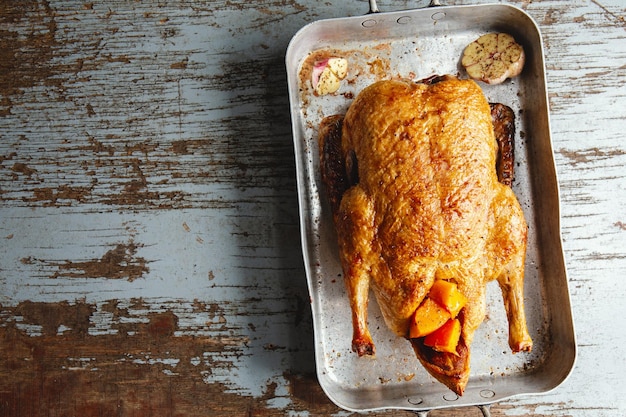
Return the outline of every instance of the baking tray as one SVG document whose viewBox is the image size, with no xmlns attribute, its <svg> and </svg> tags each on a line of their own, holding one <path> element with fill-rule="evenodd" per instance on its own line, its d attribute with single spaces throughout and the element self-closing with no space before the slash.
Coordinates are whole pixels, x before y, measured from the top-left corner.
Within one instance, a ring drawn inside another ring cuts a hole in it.
<svg viewBox="0 0 626 417">
<path fill-rule="evenodd" d="M 286 55 L 301 223 L 302 245 L 313 317 L 316 363 L 319 382 L 330 399 L 339 406 L 350 411 L 369 411 L 390 408 L 412 410 L 421 415 L 438 408 L 479 405 L 486 415 L 490 404 L 519 395 L 546 393 L 561 384 L 571 372 L 576 358 L 576 346 L 560 230 L 559 190 L 551 142 L 542 38 L 535 22 L 522 10 L 507 4 L 432 7 L 403 11 L 379 13 L 375 1 L 371 1 L 369 15 L 315 21 L 302 28 L 291 40 Z M 435 74 L 454 74 L 465 78 L 460 59 L 464 46 L 487 32 L 508 32 L 525 48 L 526 64 L 521 75 L 500 85 L 480 84 L 488 100 L 509 105 L 516 113 L 515 176 L 513 188 L 524 210 L 529 227 L 525 282 L 526 315 L 534 346 L 531 353 L 512 354 L 507 344 L 508 326 L 498 284 L 492 281 L 487 288 L 487 317 L 476 333 L 472 347 L 471 376 L 463 396 L 459 397 L 434 379 L 421 367 L 408 341 L 393 334 L 386 328 L 375 300 L 369 303 L 369 326 L 377 349 L 375 358 L 360 358 L 351 351 L 352 326 L 349 303 L 345 293 L 331 213 L 322 187 L 318 162 L 317 129 L 323 117 L 344 112 L 362 88 L 377 80 L 396 77 L 420 80 Z M 350 68 L 339 91 L 331 95 L 314 96 L 310 81 L 310 66 L 315 60 L 330 56 L 346 57 Z"/>
</svg>

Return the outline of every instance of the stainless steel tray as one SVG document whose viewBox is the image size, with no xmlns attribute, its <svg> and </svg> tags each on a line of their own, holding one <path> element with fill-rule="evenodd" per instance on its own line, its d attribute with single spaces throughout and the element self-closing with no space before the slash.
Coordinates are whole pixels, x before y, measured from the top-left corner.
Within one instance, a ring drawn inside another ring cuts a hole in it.
<svg viewBox="0 0 626 417">
<path fill-rule="evenodd" d="M 437 408 L 476 405 L 487 405 L 516 395 L 545 393 L 566 380 L 574 365 L 576 349 L 566 272 L 560 234 L 559 193 L 551 142 L 542 39 L 536 24 L 525 12 L 513 6 L 494 4 L 466 6 L 444 6 L 318 21 L 305 26 L 292 38 L 286 57 L 301 220 L 302 244 L 313 315 L 317 371 L 320 384 L 331 400 L 341 407 L 355 412 L 390 408 L 414 410 L 422 413 Z M 516 170 L 513 188 L 523 207 L 529 226 L 525 287 L 526 313 L 534 347 L 531 353 L 511 354 L 507 343 L 508 327 L 497 283 L 489 284 L 487 292 L 488 313 L 473 342 L 470 380 L 463 396 L 459 397 L 437 382 L 422 369 L 408 341 L 395 336 L 386 328 L 375 301 L 370 303 L 369 320 L 377 350 L 376 358 L 359 358 L 351 350 L 352 332 L 350 310 L 343 283 L 331 215 L 321 183 L 318 163 L 317 128 L 323 116 L 345 112 L 352 100 L 363 87 L 381 78 L 401 77 L 419 80 L 435 74 L 463 74 L 460 59 L 464 46 L 486 32 L 503 31 L 511 34 L 524 46 L 527 57 L 525 68 L 520 76 L 496 86 L 481 84 L 488 101 L 504 103 L 516 112 Z M 327 55 L 343 56 L 349 60 L 349 74 L 336 94 L 318 97 L 313 95 L 309 80 L 311 61 Z M 371 11 L 378 11 L 373 1 Z"/>
</svg>

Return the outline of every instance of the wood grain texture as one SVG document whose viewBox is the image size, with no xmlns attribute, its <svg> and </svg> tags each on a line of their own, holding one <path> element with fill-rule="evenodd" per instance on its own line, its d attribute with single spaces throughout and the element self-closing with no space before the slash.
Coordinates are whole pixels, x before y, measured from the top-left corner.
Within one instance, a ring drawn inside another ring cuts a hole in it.
<svg viewBox="0 0 626 417">
<path fill-rule="evenodd" d="M 76 415 L 165 416 L 348 416 L 325 397 L 315 377 L 310 309 L 300 249 L 297 197 L 284 61 L 288 41 L 304 24 L 323 18 L 365 14 L 367 2 L 256 1 L 169 2 L 36 0 L 0 3 L 0 416 Z M 548 395 L 522 397 L 492 406 L 493 416 L 610 416 L 626 414 L 626 401 L 621 393 L 626 367 L 618 346 L 623 345 L 626 290 L 622 276 L 626 268 L 626 146 L 622 139 L 626 126 L 626 8 L 621 0 L 511 1 L 535 18 L 544 37 L 554 150 L 561 189 L 563 237 L 580 355 L 571 378 Z M 426 3 L 392 0 L 379 3 L 382 11 L 412 8 Z M 477 408 L 430 412 L 431 416 L 479 416 Z M 408 412 L 376 412 L 371 416 L 412 415 Z M 487 3 L 486 1 L 447 1 L 447 5 Z"/>
</svg>

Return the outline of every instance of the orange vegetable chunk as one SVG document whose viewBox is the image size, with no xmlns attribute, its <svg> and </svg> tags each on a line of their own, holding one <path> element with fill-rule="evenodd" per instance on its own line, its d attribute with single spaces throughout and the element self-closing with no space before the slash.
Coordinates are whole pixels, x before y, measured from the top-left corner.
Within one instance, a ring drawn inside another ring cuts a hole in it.
<svg viewBox="0 0 626 417">
<path fill-rule="evenodd" d="M 442 306 L 431 298 L 426 298 L 416 310 L 410 324 L 409 333 L 409 338 L 417 338 L 425 336 L 431 333 L 439 328 L 451 318 L 450 313 Z"/>
<path fill-rule="evenodd" d="M 428 335 L 424 339 L 424 344 L 431 347 L 435 350 L 442 352 L 457 354 L 456 350 L 461 334 L 461 325 L 458 319 L 450 319 L 438 329 Z"/>
<path fill-rule="evenodd" d="M 443 306 L 449 311 L 452 318 L 456 317 L 460 310 L 464 307 L 467 302 L 467 298 L 459 291 L 457 286 L 455 283 L 439 279 L 435 281 L 429 293 L 429 297 L 436 301 Z"/>
</svg>

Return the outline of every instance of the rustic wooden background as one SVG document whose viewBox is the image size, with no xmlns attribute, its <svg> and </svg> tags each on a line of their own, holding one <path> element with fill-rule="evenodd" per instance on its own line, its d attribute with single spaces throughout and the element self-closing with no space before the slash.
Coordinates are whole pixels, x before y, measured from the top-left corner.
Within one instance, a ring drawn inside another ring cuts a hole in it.
<svg viewBox="0 0 626 417">
<path fill-rule="evenodd" d="M 322 2 L 310 0 L 140 1 L 0 0 L 0 416 L 348 416 L 325 397 L 315 378 L 310 311 L 300 248 L 295 177 L 284 55 L 289 39 L 306 23 L 323 18 L 365 14 L 368 2 L 357 0 Z M 573 375 L 560 387 L 547 395 L 523 397 L 492 406 L 494 416 L 613 416 L 626 414 L 624 345 L 626 308 L 626 142 L 626 6 L 622 0 L 511 0 L 537 20 L 544 37 L 554 146 L 562 197 L 562 228 L 579 352 Z M 425 6 L 425 2 L 390 0 L 378 4 L 383 11 Z M 475 408 L 430 413 L 434 416 L 478 416 Z M 407 412 L 378 412 L 372 416 L 411 415 Z M 484 1 L 447 1 L 447 4 L 476 4 Z"/>
</svg>

